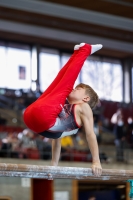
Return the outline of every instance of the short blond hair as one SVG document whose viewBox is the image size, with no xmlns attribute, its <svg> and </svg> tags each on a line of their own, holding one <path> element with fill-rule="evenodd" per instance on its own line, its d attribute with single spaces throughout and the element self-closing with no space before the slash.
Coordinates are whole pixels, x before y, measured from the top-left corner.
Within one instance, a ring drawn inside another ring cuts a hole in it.
<svg viewBox="0 0 133 200">
<path fill-rule="evenodd" d="M 90 104 L 91 109 L 94 109 L 100 102 L 99 98 L 97 94 L 89 85 L 82 83 L 81 83 L 77 85 L 76 88 L 79 87 L 84 88 L 86 92 L 87 95 L 89 95 L 90 99 L 88 102 L 89 106 Z"/>
</svg>

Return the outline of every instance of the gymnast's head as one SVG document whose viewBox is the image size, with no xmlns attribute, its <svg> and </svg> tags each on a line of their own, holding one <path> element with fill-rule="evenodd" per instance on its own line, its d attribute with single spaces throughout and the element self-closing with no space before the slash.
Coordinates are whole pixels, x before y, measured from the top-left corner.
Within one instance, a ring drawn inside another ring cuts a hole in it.
<svg viewBox="0 0 133 200">
<path fill-rule="evenodd" d="M 98 105 L 100 101 L 99 102 L 99 98 L 96 92 L 88 85 L 81 83 L 77 85 L 72 91 L 69 95 L 68 98 L 69 103 L 73 104 L 80 103 L 88 103 L 90 105 L 91 109 L 93 109 Z"/>
</svg>

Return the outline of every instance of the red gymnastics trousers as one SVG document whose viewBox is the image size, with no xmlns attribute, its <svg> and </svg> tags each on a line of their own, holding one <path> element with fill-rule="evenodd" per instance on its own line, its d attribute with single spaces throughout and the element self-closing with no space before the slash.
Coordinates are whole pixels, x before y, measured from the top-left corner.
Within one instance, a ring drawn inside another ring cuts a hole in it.
<svg viewBox="0 0 133 200">
<path fill-rule="evenodd" d="M 75 49 L 73 54 L 65 65 L 60 71 L 57 76 L 51 84 L 38 99 L 29 106 L 26 109 L 24 113 L 24 121 L 28 128 L 37 133 L 43 132 L 43 131 L 47 130 L 55 124 L 56 119 L 61 111 L 62 111 L 62 105 L 63 107 L 66 100 L 66 99 L 72 90 L 75 82 L 85 61 L 87 58 L 91 53 L 91 45 L 87 44 L 84 45 L 77 50 L 76 51 Z"/>
</svg>

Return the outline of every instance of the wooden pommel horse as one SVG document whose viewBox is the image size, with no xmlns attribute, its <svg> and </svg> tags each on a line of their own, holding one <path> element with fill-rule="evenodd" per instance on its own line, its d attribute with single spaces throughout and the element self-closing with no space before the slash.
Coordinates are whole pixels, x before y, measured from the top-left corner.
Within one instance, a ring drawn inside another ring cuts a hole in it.
<svg viewBox="0 0 133 200">
<path fill-rule="evenodd" d="M 133 170 L 123 170 L 107 169 L 103 169 L 102 175 L 99 177 L 94 176 L 91 168 L 70 167 L 49 166 L 33 165 L 17 164 L 13 164 L 1 163 L 0 166 L 0 177 L 17 177 L 34 178 L 38 178 L 51 180 L 56 179 L 73 179 L 92 180 L 96 180 L 107 181 L 111 180 L 118 181 L 126 181 L 130 182 L 130 191 L 129 195 L 131 200 L 133 200 Z"/>
</svg>

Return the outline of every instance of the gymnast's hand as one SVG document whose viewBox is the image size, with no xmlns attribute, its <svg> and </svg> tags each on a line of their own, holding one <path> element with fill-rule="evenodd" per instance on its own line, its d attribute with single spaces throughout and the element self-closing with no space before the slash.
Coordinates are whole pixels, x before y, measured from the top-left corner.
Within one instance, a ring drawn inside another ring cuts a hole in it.
<svg viewBox="0 0 133 200">
<path fill-rule="evenodd" d="M 102 172 L 102 168 L 100 162 L 93 162 L 91 167 L 92 169 L 92 173 L 93 171 L 94 176 L 98 177 L 101 176 Z"/>
</svg>

